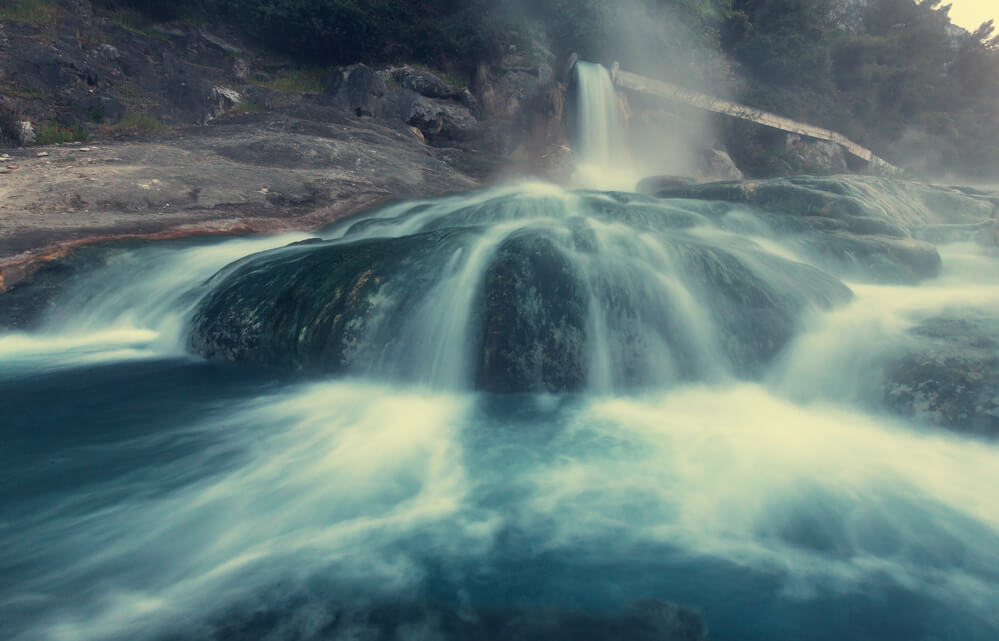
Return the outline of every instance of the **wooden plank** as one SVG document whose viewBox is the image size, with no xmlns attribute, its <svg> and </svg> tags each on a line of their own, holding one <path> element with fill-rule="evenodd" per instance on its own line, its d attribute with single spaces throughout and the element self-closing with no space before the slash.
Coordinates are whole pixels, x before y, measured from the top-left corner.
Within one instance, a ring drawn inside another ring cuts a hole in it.
<svg viewBox="0 0 999 641">
<path fill-rule="evenodd" d="M 868 163 L 869 168 L 879 173 L 902 174 L 901 170 L 875 155 L 868 149 L 850 140 L 837 132 L 792 120 L 766 111 L 720 99 L 662 81 L 623 71 L 615 64 L 612 75 L 615 85 L 623 89 L 652 95 L 676 101 L 701 109 L 730 116 L 792 133 L 839 144 L 850 154 Z"/>
</svg>

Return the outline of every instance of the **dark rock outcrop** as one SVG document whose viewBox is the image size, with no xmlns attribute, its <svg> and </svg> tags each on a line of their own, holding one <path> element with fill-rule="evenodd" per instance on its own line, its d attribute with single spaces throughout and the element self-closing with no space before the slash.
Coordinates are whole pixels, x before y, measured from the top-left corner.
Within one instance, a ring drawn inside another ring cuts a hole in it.
<svg viewBox="0 0 999 641">
<path fill-rule="evenodd" d="M 407 66 L 390 69 L 391 77 L 402 87 L 427 98 L 444 99 L 458 98 L 460 91 L 432 73 Z"/>
<path fill-rule="evenodd" d="M 332 102 L 346 109 L 358 117 L 377 117 L 387 113 L 386 98 L 388 90 L 382 77 L 365 64 L 358 64 L 345 68 L 332 70 L 324 79 L 324 94 Z"/>
<path fill-rule="evenodd" d="M 428 257 L 441 250 L 451 234 L 439 232 L 403 238 L 365 240 L 345 245 L 333 243 L 299 244 L 246 259 L 224 270 L 214 291 L 201 303 L 193 321 L 191 344 L 196 352 L 212 359 L 283 366 L 314 372 L 342 372 L 377 361 L 377 351 L 385 346 L 380 339 L 391 336 L 395 328 L 380 336 L 373 326 L 373 316 L 386 310 L 376 310 L 374 298 L 390 284 L 401 297 L 392 313 L 401 313 L 426 294 L 432 282 L 426 266 L 414 264 L 418 257 Z M 403 278 L 408 282 L 402 288 L 398 280 Z"/>
<path fill-rule="evenodd" d="M 999 318 L 984 318 L 970 314 L 960 319 L 943 317 L 929 319 L 916 326 L 910 333 L 915 340 L 912 351 L 890 363 L 886 371 L 886 384 L 883 400 L 886 406 L 897 413 L 927 423 L 966 433 L 999 437 Z"/>
<path fill-rule="evenodd" d="M 467 358 L 470 378 L 478 388 L 495 392 L 578 392 L 590 382 L 594 344 L 605 345 L 612 384 L 625 388 L 707 378 L 723 373 L 756 377 L 792 338 L 804 311 L 835 306 L 852 298 L 850 290 L 837 280 L 811 267 L 760 252 L 751 245 L 739 248 L 716 245 L 686 234 L 692 214 L 646 201 L 618 203 L 594 195 L 580 205 L 609 224 L 633 226 L 636 232 L 655 237 L 671 266 L 627 258 L 620 248 L 601 248 L 592 230 L 577 220 L 568 238 L 560 228 L 528 224 L 477 250 L 477 244 L 499 224 L 537 217 L 547 204 L 541 198 L 532 206 L 514 197 L 457 207 L 449 214 L 427 218 L 414 228 L 408 221 L 425 210 L 421 204 L 387 218 L 371 217 L 352 224 L 343 240 L 293 246 L 253 256 L 222 271 L 195 313 L 191 342 L 194 351 L 210 358 L 275 365 L 316 373 L 354 372 L 425 380 L 432 363 L 445 350 L 451 360 Z M 449 276 L 457 258 L 478 255 L 458 281 Z M 461 324 L 442 338 L 429 329 L 453 317 Z M 467 335 L 467 344 L 451 349 L 452 341 Z M 395 237 L 395 226 L 405 223 L 405 235 Z M 709 324 L 712 339 L 697 339 Z M 631 248 L 641 255 L 642 244 Z"/>
<path fill-rule="evenodd" d="M 474 139 L 479 133 L 479 122 L 468 108 L 460 104 L 418 96 L 412 101 L 408 115 L 405 119 L 406 123 L 417 128 L 429 142 L 462 142 Z"/>
<path fill-rule="evenodd" d="M 586 381 L 586 328 L 589 299 L 586 286 L 554 244 L 545 237 L 521 235 L 507 240 L 498 250 L 495 258 L 485 276 L 482 310 L 481 344 L 476 379 L 478 388 L 495 392 L 576 390 L 584 388 Z"/>
</svg>

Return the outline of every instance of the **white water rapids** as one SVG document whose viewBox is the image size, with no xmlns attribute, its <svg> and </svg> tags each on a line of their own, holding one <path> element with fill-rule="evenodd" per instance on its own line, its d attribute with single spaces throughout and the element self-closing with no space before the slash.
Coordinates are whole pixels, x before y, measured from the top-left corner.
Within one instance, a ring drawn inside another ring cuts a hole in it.
<svg viewBox="0 0 999 641">
<path fill-rule="evenodd" d="M 409 378 L 367 374 L 313 379 L 250 365 L 207 363 L 189 351 L 190 316 L 215 283 L 208 279 L 235 260 L 309 238 L 304 234 L 110 248 L 100 267 L 76 276 L 36 331 L 0 333 L 0 416 L 6 417 L 0 459 L 0 637 L 14 641 L 234 639 L 369 639 L 376 633 L 342 626 L 341 610 L 379 603 L 445 603 L 468 621 L 479 606 L 609 609 L 650 597 L 696 607 L 715 640 L 995 640 L 999 630 L 999 445 L 892 415 L 872 397 L 881 364 L 913 347 L 917 322 L 941 314 L 999 317 L 998 251 L 969 243 L 942 246 L 942 274 L 915 287 L 847 279 L 855 299 L 830 310 L 805 305 L 791 341 L 756 377 L 738 376 L 719 346 L 725 337 L 708 310 L 704 286 L 650 228 L 640 232 L 595 211 L 615 199 L 529 184 L 382 208 L 321 234 L 334 242 L 409 236 L 436 224 L 479 230 L 448 259 L 430 266 L 435 285 L 397 326 L 411 347 L 402 366 L 418 371 Z M 538 228 L 561 240 L 585 236 L 589 250 L 564 251 L 591 291 L 585 392 L 569 394 L 486 394 L 469 389 L 469 328 L 486 267 L 506 239 Z M 829 264 L 768 224 L 756 209 L 679 200 L 651 214 L 684 217 L 667 240 L 735 252 L 758 278 L 790 298 L 799 283 L 775 266 L 779 259 L 825 271 Z M 629 296 L 677 319 L 672 327 L 696 361 L 693 377 L 677 377 L 668 346 L 637 311 L 617 304 Z M 639 327 L 643 385 L 624 387 L 623 344 L 612 339 L 615 324 Z M 445 624 L 430 617 L 397 633 L 397 639 L 449 639 Z M 604 155 L 607 134 L 595 134 L 586 153 Z M 611 109 L 600 95 L 593 109 Z"/>
<path fill-rule="evenodd" d="M 117 252 L 108 266 L 83 280 L 42 331 L 0 336 L 3 384 L 52 387 L 65 395 L 45 402 L 80 407 L 73 424 L 48 425 L 45 431 L 99 430 L 130 392 L 131 366 L 182 361 L 153 382 L 170 401 L 155 418 L 133 408 L 123 433 L 98 443 L 52 440 L 44 469 L 11 470 L 0 530 L 0 564 L 7 579 L 0 587 L 0 615 L 13 639 L 133 639 L 205 634 L 227 612 L 305 594 L 306 603 L 276 638 L 296 638 L 329 622 L 321 601 L 357 588 L 398 598 L 441 580 L 461 595 L 501 590 L 513 565 L 541 558 L 582 583 L 573 588 L 536 576 L 532 596 L 545 602 L 614 603 L 650 596 L 697 605 L 718 639 L 741 638 L 739 619 L 763 607 L 776 619 L 755 625 L 770 638 L 825 638 L 811 605 L 868 594 L 883 595 L 859 608 L 852 638 L 877 638 L 868 628 L 891 602 L 922 604 L 926 615 L 888 629 L 933 631 L 941 618 L 968 619 L 964 639 L 986 639 L 999 626 L 994 609 L 999 569 L 999 447 L 864 410 L 865 366 L 904 342 L 912 317 L 958 308 L 999 311 L 996 252 L 972 245 L 947 246 L 942 276 L 919 287 L 853 283 L 856 299 L 843 308 L 812 315 L 806 327 L 760 382 L 719 381 L 626 395 L 524 396 L 497 414 L 494 401 L 475 393 L 357 380 L 273 384 L 198 405 L 197 412 L 178 412 L 186 397 L 170 390 L 185 367 L 199 367 L 185 352 L 182 327 L 208 276 L 238 256 L 302 238 L 294 236 L 193 245 L 173 244 Z M 120 464 L 47 492 L 29 491 L 82 465 L 97 451 Z M 5 413 L 45 413 L 11 392 Z M 427 353 L 427 363 L 438 368 L 453 356 Z M 101 379 L 121 368 L 115 389 Z M 459 211 L 461 198 L 434 206 Z M 771 238 L 773 252 L 793 251 Z"/>
</svg>

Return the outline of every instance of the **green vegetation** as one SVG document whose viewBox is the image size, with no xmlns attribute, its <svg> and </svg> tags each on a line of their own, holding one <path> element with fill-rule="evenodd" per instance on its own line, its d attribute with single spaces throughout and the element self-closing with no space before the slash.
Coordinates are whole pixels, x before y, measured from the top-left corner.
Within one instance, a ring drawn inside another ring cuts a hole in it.
<svg viewBox="0 0 999 641">
<path fill-rule="evenodd" d="M 237 115 L 242 114 L 262 113 L 268 111 L 267 107 L 259 103 L 249 100 L 243 100 L 232 109 L 232 113 Z"/>
<path fill-rule="evenodd" d="M 0 20 L 8 20 L 24 22 L 39 25 L 49 25 L 55 22 L 57 10 L 57 0 L 5 0 L 0 6 Z"/>
<path fill-rule="evenodd" d="M 320 92 L 323 67 L 332 64 L 409 62 L 452 73 L 449 80 L 461 86 L 481 60 L 501 65 L 512 52 L 519 67 L 544 59 L 543 49 L 562 56 L 576 50 L 582 58 L 607 63 L 618 59 L 626 69 L 711 91 L 776 113 L 840 131 L 893 162 L 933 173 L 948 171 L 994 177 L 999 171 L 999 39 L 990 23 L 970 34 L 955 29 L 939 0 L 445 0 L 98 0 L 99 5 L 116 16 L 130 16 L 135 29 L 147 29 L 143 20 L 182 19 L 201 23 L 216 21 L 297 60 L 302 66 L 260 84 L 285 92 Z M 735 156 L 777 163 L 779 141 L 767 139 L 766 132 L 730 128 L 728 141 Z M 34 13 L 37 19 L 52 19 L 52 1 L 8 0 L 4 12 Z"/>
<path fill-rule="evenodd" d="M 170 130 L 170 127 L 154 115 L 146 112 L 140 112 L 136 113 L 128 113 L 118 122 L 113 124 L 109 128 L 112 132 L 133 134 L 140 135 L 150 135 L 166 133 Z"/>
<path fill-rule="evenodd" d="M 36 137 L 34 144 L 40 146 L 72 142 L 81 142 L 87 140 L 89 136 L 89 132 L 81 125 L 66 125 L 53 121 L 35 123 Z"/>
<path fill-rule="evenodd" d="M 734 0 L 725 25 L 722 43 L 728 54 L 739 63 L 748 80 L 743 99 L 759 107 L 838 130 L 891 160 L 933 175 L 949 171 L 994 177 L 999 167 L 999 39 L 990 22 L 971 34 L 954 31 L 948 16 L 949 6 L 940 7 L 940 0 L 871 0 L 863 5 L 834 0 Z"/>
<path fill-rule="evenodd" d="M 44 97 L 43 92 L 24 89 L 14 84 L 6 82 L 0 82 L 0 94 L 8 96 L 31 100 L 34 99 L 40 99 Z"/>
<path fill-rule="evenodd" d="M 254 83 L 278 91 L 289 93 L 321 93 L 323 89 L 323 79 L 326 69 L 319 67 L 301 67 L 282 70 L 272 78 Z"/>
</svg>

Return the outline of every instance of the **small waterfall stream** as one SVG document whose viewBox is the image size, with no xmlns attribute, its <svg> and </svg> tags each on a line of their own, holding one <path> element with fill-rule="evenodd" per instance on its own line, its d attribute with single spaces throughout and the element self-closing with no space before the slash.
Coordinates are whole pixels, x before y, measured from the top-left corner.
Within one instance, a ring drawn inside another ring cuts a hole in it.
<svg viewBox="0 0 999 641">
<path fill-rule="evenodd" d="M 641 176 L 640 172 L 631 167 L 627 151 L 626 131 L 623 113 L 609 71 L 602 65 L 580 61 L 574 66 L 577 117 L 575 137 L 576 157 L 575 161 L 576 171 L 574 179 L 576 186 L 599 189 L 620 189 L 630 191 Z"/>
</svg>

